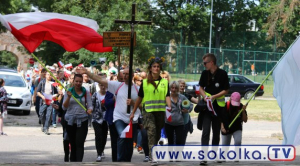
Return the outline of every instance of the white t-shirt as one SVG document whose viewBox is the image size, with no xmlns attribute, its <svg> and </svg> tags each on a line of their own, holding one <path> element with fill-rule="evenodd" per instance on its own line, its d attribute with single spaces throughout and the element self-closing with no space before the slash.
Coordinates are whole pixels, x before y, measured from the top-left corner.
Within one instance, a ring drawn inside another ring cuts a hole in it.
<svg viewBox="0 0 300 166">
<path fill-rule="evenodd" d="M 125 123 L 129 124 L 129 122 L 130 114 L 127 114 L 127 106 L 126 102 L 128 97 L 128 85 L 124 83 L 115 81 L 109 81 L 108 84 L 108 91 L 114 94 L 115 94 L 117 90 L 121 85 L 121 87 L 118 91 L 116 98 L 116 103 L 113 116 L 113 122 L 115 122 L 117 120 L 121 120 Z M 131 92 L 131 99 L 135 101 L 136 101 L 138 97 L 138 93 L 139 87 L 135 85 L 132 85 Z M 138 108 L 137 111 L 136 111 L 133 119 L 133 123 L 137 123 L 138 122 L 138 118 L 140 114 L 140 110 Z M 133 106 L 132 105 L 131 108 L 131 112 L 133 108 Z"/>
</svg>

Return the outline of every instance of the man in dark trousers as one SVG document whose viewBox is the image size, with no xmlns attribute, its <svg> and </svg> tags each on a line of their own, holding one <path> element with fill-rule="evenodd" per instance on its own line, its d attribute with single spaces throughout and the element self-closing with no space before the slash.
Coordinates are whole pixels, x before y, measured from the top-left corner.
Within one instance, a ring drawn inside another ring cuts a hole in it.
<svg viewBox="0 0 300 166">
<path fill-rule="evenodd" d="M 219 145 L 220 138 L 221 120 L 221 116 L 225 108 L 225 96 L 229 90 L 229 84 L 227 72 L 219 68 L 216 64 L 216 59 L 215 55 L 211 53 L 208 53 L 203 56 L 203 63 L 206 69 L 202 72 L 199 83 L 200 87 L 200 91 L 199 100 L 201 96 L 202 96 L 206 102 L 211 101 L 213 106 L 213 111 L 207 110 L 201 113 L 202 119 L 202 128 L 203 130 L 201 140 L 201 145 L 209 145 L 210 132 L 212 127 L 213 136 L 212 139 L 212 145 Z M 207 161 L 205 159 L 200 162 L 200 165 L 206 165 Z"/>
</svg>

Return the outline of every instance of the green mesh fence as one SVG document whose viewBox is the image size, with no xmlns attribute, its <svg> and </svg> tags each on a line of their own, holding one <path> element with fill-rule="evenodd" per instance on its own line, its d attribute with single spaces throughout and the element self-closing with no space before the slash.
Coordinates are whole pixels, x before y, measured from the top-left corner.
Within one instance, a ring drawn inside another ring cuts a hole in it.
<svg viewBox="0 0 300 166">
<path fill-rule="evenodd" d="M 244 50 L 224 49 L 220 49 L 212 48 L 211 52 L 215 54 L 217 59 L 217 65 L 221 68 L 225 70 L 229 73 L 245 75 L 256 76 L 264 76 L 268 74 L 272 69 L 281 57 L 282 57 L 283 53 L 270 52 L 254 51 Z M 198 80 L 201 73 L 205 68 L 202 62 L 202 56 L 209 51 L 207 47 L 180 46 L 176 47 L 169 44 L 152 44 L 156 51 L 155 56 L 162 56 L 167 60 L 163 69 L 169 71 L 172 75 L 176 75 L 176 77 L 185 79 L 190 80 Z M 254 82 L 256 77 L 253 78 Z"/>
<path fill-rule="evenodd" d="M 261 82 L 283 55 L 287 48 L 279 47 L 276 38 L 276 36 L 267 41 L 268 35 L 267 33 L 252 31 L 246 31 L 244 32 L 223 32 L 223 36 L 218 38 L 213 32 L 212 41 L 212 48 L 211 52 L 215 54 L 217 58 L 217 65 L 229 73 L 245 75 L 254 81 Z M 198 81 L 201 73 L 205 69 L 202 62 L 202 56 L 209 52 L 208 45 L 209 47 L 208 38 L 209 34 L 206 36 L 190 36 L 188 32 L 180 31 L 156 30 L 151 40 L 152 41 L 152 45 L 155 49 L 155 56 L 161 57 L 162 56 L 166 59 L 166 63 L 163 69 L 170 72 L 173 77 L 185 79 L 188 81 Z M 288 47 L 293 41 L 291 40 L 289 41 L 284 41 Z M 220 42 L 217 44 L 216 40 L 217 38 Z M 271 82 L 272 82 L 272 78 L 270 77 Z"/>
</svg>

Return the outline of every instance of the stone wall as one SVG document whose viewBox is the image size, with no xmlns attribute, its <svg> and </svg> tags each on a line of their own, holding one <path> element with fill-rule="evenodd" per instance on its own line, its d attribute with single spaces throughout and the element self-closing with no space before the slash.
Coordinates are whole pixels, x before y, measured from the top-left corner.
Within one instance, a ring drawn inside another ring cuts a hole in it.
<svg viewBox="0 0 300 166">
<path fill-rule="evenodd" d="M 17 58 L 18 64 L 20 63 L 23 68 L 23 70 L 27 70 L 27 65 L 29 62 L 30 57 L 31 59 L 31 55 L 30 55 L 25 52 L 24 53 L 20 51 L 19 51 L 18 47 L 23 48 L 24 48 L 21 43 L 18 42 L 12 34 L 8 31 L 8 32 L 0 34 L 0 51 L 8 51 L 14 54 Z"/>
</svg>

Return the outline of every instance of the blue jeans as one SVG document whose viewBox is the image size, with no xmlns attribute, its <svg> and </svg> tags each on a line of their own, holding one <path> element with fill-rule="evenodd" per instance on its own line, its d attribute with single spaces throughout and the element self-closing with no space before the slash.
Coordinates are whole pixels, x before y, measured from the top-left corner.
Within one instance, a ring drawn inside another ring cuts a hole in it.
<svg viewBox="0 0 300 166">
<path fill-rule="evenodd" d="M 126 128 L 128 124 L 124 123 L 122 120 L 118 120 L 114 122 L 117 132 L 119 136 L 117 143 L 117 161 L 120 162 L 131 162 L 131 160 L 133 152 L 133 138 L 120 138 L 122 131 Z M 133 124 L 133 133 L 131 134 L 135 135 L 137 128 L 137 124 Z"/>
<path fill-rule="evenodd" d="M 53 109 L 51 105 L 49 106 L 45 104 L 41 106 L 39 112 L 41 123 L 43 126 L 44 130 L 49 128 L 50 123 L 50 119 L 51 115 Z"/>
<path fill-rule="evenodd" d="M 39 118 L 40 116 L 40 115 L 39 111 L 41 106 L 40 105 L 41 98 L 38 96 L 36 96 L 35 109 L 38 116 Z"/>
<path fill-rule="evenodd" d="M 161 138 L 167 138 L 166 131 L 165 133 L 165 128 L 164 126 L 161 130 Z"/>
<path fill-rule="evenodd" d="M 52 125 L 56 124 L 56 118 L 57 114 L 55 109 L 53 109 L 52 112 Z"/>
</svg>

